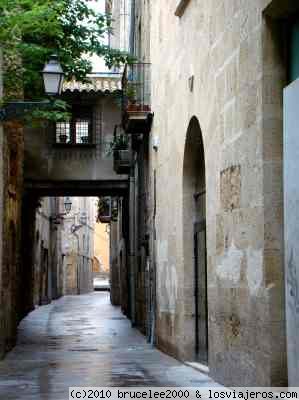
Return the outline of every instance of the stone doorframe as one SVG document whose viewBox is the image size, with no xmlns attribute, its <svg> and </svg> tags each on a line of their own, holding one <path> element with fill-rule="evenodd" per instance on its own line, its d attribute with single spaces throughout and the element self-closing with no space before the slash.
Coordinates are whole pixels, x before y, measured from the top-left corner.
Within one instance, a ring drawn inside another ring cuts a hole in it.
<svg viewBox="0 0 299 400">
<path fill-rule="evenodd" d="M 206 202 L 205 185 L 206 181 L 205 174 L 205 160 L 203 140 L 200 124 L 197 118 L 193 116 L 190 121 L 187 131 L 185 143 L 183 170 L 183 263 L 184 267 L 183 274 L 184 278 L 183 289 L 183 295 L 184 303 L 183 307 L 184 321 L 183 325 L 184 335 L 183 353 L 182 358 L 189 361 L 196 361 L 196 325 L 195 320 L 196 316 L 195 297 L 195 276 L 194 253 L 194 226 L 196 222 L 206 219 Z M 202 330 L 201 325 L 197 329 Z"/>
</svg>

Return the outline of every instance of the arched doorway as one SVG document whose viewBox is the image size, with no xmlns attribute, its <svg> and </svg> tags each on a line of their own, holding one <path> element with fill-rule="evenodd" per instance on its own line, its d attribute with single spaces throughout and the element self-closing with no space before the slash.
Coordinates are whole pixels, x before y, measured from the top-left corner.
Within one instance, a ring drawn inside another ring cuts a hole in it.
<svg viewBox="0 0 299 400">
<path fill-rule="evenodd" d="M 196 117 L 192 117 L 188 127 L 185 145 L 183 171 L 183 226 L 184 230 L 183 235 L 184 257 L 184 289 L 185 293 L 184 316 L 184 325 L 186 342 L 185 351 L 185 356 L 190 360 L 194 360 L 204 364 L 208 364 L 208 321 L 207 298 L 207 267 L 206 244 L 206 197 L 205 164 L 204 149 L 201 129 L 198 121 Z"/>
</svg>

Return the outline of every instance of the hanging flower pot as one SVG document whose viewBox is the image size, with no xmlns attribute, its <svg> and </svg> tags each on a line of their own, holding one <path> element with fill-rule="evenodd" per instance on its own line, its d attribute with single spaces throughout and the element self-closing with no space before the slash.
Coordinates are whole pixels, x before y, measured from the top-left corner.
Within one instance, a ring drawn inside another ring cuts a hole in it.
<svg viewBox="0 0 299 400">
<path fill-rule="evenodd" d="M 89 136 L 82 136 L 81 139 L 82 144 L 88 144 L 89 142 Z"/>
<path fill-rule="evenodd" d="M 110 223 L 111 221 L 111 197 L 100 197 L 98 201 L 98 215 L 97 220 L 103 223 Z"/>
<path fill-rule="evenodd" d="M 114 150 L 113 157 L 114 155 L 114 169 L 117 174 L 129 174 L 131 166 L 132 159 L 132 155 L 131 150 L 127 149 L 126 150 L 120 149 L 122 150 Z"/>
</svg>

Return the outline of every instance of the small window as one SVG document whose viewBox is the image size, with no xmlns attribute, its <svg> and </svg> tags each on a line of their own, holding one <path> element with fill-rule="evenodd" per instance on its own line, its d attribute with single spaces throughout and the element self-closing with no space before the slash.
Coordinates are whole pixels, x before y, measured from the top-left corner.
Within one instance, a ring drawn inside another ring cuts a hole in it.
<svg viewBox="0 0 299 400">
<path fill-rule="evenodd" d="M 68 122 L 57 122 L 56 124 L 55 143 L 60 144 L 68 144 L 77 145 L 92 144 L 92 111 L 83 107 L 73 107 L 72 116 L 71 120 Z"/>
<path fill-rule="evenodd" d="M 70 123 L 68 122 L 60 122 L 56 123 L 56 143 L 70 143 L 71 139 L 70 128 Z"/>
<path fill-rule="evenodd" d="M 90 142 L 90 120 L 82 119 L 77 119 L 75 123 L 76 142 L 77 144 L 79 143 L 86 144 Z"/>
</svg>

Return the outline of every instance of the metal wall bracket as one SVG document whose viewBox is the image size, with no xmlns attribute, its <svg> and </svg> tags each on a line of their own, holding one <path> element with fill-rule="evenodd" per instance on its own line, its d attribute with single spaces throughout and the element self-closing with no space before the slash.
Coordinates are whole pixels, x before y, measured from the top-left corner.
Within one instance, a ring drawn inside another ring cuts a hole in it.
<svg viewBox="0 0 299 400">
<path fill-rule="evenodd" d="M 5 104 L 4 103 L 4 107 L 0 108 L 0 121 L 7 121 L 11 120 L 20 119 L 22 118 L 28 113 L 38 109 L 46 109 L 50 107 L 52 103 L 51 101 L 38 101 L 34 102 L 24 101 L 9 102 Z"/>
</svg>

